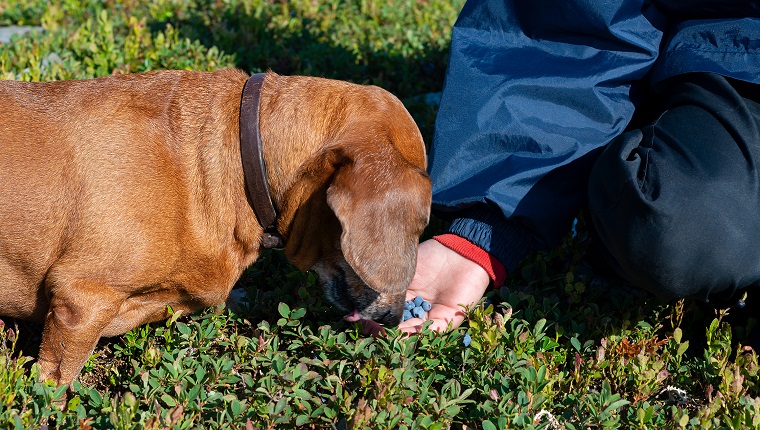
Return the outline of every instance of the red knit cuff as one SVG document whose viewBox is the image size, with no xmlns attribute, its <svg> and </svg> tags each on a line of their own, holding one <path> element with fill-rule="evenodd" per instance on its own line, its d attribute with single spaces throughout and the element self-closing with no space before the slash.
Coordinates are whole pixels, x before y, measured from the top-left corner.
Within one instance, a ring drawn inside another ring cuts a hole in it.
<svg viewBox="0 0 760 430">
<path fill-rule="evenodd" d="M 443 245 L 481 266 L 487 273 L 496 287 L 500 286 L 504 283 L 507 273 L 503 264 L 493 256 L 486 251 L 464 238 L 455 234 L 445 234 L 432 237 L 437 241 Z"/>
</svg>

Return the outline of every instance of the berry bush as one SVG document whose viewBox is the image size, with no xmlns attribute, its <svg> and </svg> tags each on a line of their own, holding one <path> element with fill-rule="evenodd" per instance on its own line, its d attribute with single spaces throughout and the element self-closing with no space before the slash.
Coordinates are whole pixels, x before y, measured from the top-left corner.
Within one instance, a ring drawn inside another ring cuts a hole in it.
<svg viewBox="0 0 760 430">
<path fill-rule="evenodd" d="M 409 338 L 391 328 L 384 337 L 363 337 L 359 325 L 347 323 L 325 301 L 313 274 L 297 272 L 278 252 L 267 252 L 238 282 L 255 305 L 238 314 L 216 307 L 191 316 L 176 313 L 167 321 L 137 328 L 122 336 L 101 341 L 72 388 L 66 408 L 55 406 L 67 389 L 39 383 L 35 358 L 42 328 L 34 324 L 4 319 L 0 329 L 0 428 L 153 429 L 227 428 L 234 429 L 415 429 L 760 428 L 760 394 L 757 354 L 747 346 L 755 319 L 746 310 L 709 307 L 695 302 L 659 303 L 646 294 L 594 272 L 586 263 L 586 236 L 582 220 L 557 249 L 529 256 L 501 289 L 489 291 L 485 300 L 470 310 L 463 326 L 449 333 L 424 332 Z M 309 74 L 379 85 L 397 94 L 406 103 L 429 143 L 436 109 L 430 95 L 442 89 L 450 31 L 464 0 L 357 0 L 0 0 L 0 26 L 33 26 L 37 29 L 0 44 L 0 79 L 37 80 L 77 79 L 166 68 L 209 70 L 234 66 L 252 72 L 270 69 L 282 74 Z M 428 305 L 422 298 L 406 310 L 425 313 Z M 443 223 L 435 219 L 425 236 L 440 232 Z"/>
</svg>

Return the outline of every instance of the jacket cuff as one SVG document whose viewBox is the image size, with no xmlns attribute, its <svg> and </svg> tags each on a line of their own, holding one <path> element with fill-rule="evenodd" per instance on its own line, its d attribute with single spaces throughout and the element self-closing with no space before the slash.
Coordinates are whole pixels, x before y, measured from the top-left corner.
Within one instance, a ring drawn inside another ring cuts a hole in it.
<svg viewBox="0 0 760 430">
<path fill-rule="evenodd" d="M 515 221 L 506 218 L 501 214 L 496 214 L 485 208 L 473 209 L 467 211 L 462 217 L 455 219 L 449 227 L 448 232 L 464 238 L 494 257 L 503 265 L 507 273 L 513 273 L 519 262 L 526 257 L 528 253 L 538 248 L 534 238 L 525 228 Z"/>
<path fill-rule="evenodd" d="M 443 234 L 432 238 L 462 256 L 474 262 L 483 268 L 487 273 L 496 288 L 504 283 L 507 273 L 505 268 L 501 262 L 493 256 L 468 240 L 454 234 Z"/>
</svg>

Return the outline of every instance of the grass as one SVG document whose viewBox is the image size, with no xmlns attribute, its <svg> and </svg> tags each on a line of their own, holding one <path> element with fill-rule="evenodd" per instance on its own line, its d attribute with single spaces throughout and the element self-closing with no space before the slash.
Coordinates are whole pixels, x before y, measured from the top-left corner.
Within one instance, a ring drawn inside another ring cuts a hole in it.
<svg viewBox="0 0 760 430">
<path fill-rule="evenodd" d="M 568 235 L 557 249 L 529 256 L 500 290 L 491 290 L 459 329 L 447 334 L 428 332 L 407 339 L 392 329 L 386 338 L 366 338 L 327 304 L 312 274 L 298 272 L 277 252 L 266 253 L 239 281 L 257 305 L 239 315 L 215 307 L 195 315 L 175 314 L 170 320 L 136 329 L 120 337 L 102 340 L 75 385 L 65 411 L 51 405 L 65 390 L 39 383 L 34 359 L 40 338 L 40 326 L 7 319 L 0 332 L 0 426 L 4 428 L 213 428 L 268 429 L 421 428 L 425 429 L 580 428 L 760 428 L 760 392 L 757 354 L 741 350 L 753 321 L 732 320 L 735 310 L 715 309 L 687 301 L 663 305 L 646 294 L 595 274 L 585 263 L 586 243 L 582 221 L 575 236 Z M 234 66 L 253 72 L 270 68 L 282 74 L 311 74 L 383 86 L 403 98 L 429 142 L 435 110 L 417 96 L 441 90 L 449 32 L 463 1 L 318 1 L 261 2 L 250 0 L 96 0 L 86 1 L 0 0 L 0 25 L 41 25 L 45 28 L 0 45 L 0 78 L 30 80 L 75 79 L 164 68 L 212 69 Z M 462 344 L 464 333 L 473 338 L 469 347 Z M 441 230 L 438 222 L 426 234 Z"/>
</svg>

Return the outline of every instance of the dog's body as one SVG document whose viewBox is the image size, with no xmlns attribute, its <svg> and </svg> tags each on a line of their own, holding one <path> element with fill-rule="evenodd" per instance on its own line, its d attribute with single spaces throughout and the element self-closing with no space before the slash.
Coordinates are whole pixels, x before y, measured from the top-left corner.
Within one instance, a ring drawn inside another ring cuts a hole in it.
<svg viewBox="0 0 760 430">
<path fill-rule="evenodd" d="M 247 201 L 240 152 L 239 119 L 241 92 L 248 76 L 234 69 L 210 73 L 169 71 L 77 81 L 42 83 L 0 82 L 0 293 L 0 315 L 45 322 L 39 360 L 44 378 L 67 384 L 76 376 L 100 337 L 118 335 L 144 323 L 166 318 L 167 305 L 189 311 L 224 302 L 240 273 L 259 256 L 263 230 Z M 316 269 L 332 301 L 347 312 L 357 308 L 363 317 L 391 324 L 400 321 L 405 291 L 413 275 L 417 240 L 429 217 L 430 189 L 423 143 L 415 124 L 397 99 L 381 89 L 316 78 L 268 76 L 261 92 L 260 127 L 271 198 L 278 211 L 277 228 L 285 240 L 285 253 L 300 270 Z"/>
</svg>

